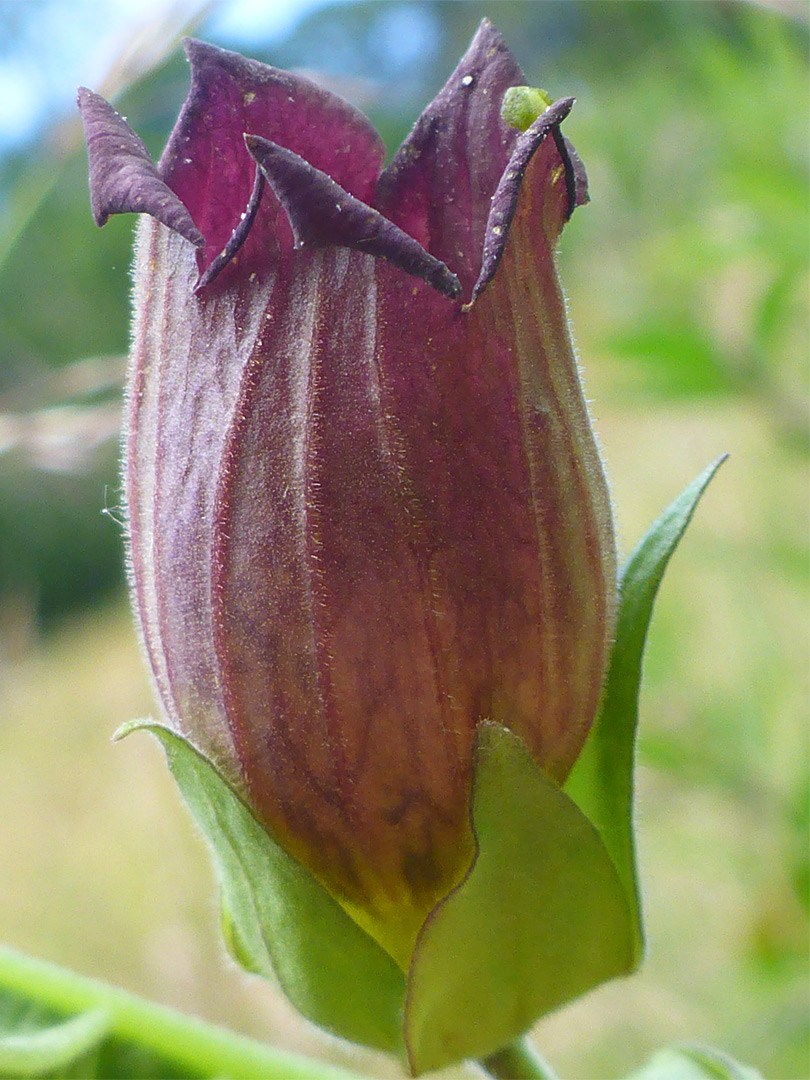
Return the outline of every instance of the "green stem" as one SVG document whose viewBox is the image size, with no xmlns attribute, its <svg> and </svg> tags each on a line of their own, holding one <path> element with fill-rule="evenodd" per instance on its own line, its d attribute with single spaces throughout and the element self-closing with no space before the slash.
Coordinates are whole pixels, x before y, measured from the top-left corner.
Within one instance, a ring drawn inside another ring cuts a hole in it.
<svg viewBox="0 0 810 1080">
<path fill-rule="evenodd" d="M 497 1080 L 557 1080 L 555 1072 L 541 1056 L 526 1036 L 511 1045 L 483 1059 L 480 1063 L 487 1072 Z"/>
<path fill-rule="evenodd" d="M 6 991 L 67 1016 L 75 1016 L 91 1010 L 103 1010 L 108 1018 L 107 1037 L 115 1037 L 148 1049 L 196 1076 L 227 1076 L 231 1080 L 357 1080 L 357 1076 L 337 1067 L 274 1049 L 254 1040 L 148 1001 L 130 993 L 49 963 L 26 956 L 9 947 L 0 945 L 0 993 Z"/>
</svg>

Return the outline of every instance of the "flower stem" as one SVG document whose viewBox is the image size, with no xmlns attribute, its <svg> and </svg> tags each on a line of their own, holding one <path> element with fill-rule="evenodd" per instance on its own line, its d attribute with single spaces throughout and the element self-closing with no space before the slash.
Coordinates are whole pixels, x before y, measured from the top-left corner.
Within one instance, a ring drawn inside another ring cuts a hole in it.
<svg viewBox="0 0 810 1080">
<path fill-rule="evenodd" d="M 497 1080 L 557 1080 L 555 1072 L 541 1056 L 526 1036 L 511 1045 L 483 1059 L 480 1063 L 486 1071 Z"/>
<path fill-rule="evenodd" d="M 4 991 L 68 1017 L 102 1009 L 108 1017 L 106 1036 L 126 1041 L 150 1050 L 192 1075 L 205 1076 L 227 1076 L 232 1080 L 357 1080 L 356 1076 L 337 1067 L 272 1048 L 252 1039 L 148 1001 L 130 993 L 49 963 L 29 957 L 9 947 L 0 945 L 0 1000 Z"/>
</svg>

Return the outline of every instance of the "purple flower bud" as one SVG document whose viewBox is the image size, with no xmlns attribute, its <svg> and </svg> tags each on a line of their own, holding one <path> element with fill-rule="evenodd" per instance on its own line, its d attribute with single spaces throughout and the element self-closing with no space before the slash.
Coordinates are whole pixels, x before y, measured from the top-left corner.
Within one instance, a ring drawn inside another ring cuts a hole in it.
<svg viewBox="0 0 810 1080">
<path fill-rule="evenodd" d="M 506 125 L 499 114 L 505 91 L 526 81 L 497 31 L 486 20 L 454 73 L 385 170 L 382 140 L 360 112 L 306 80 L 196 41 L 187 42 L 192 88 L 158 166 L 115 110 L 91 91 L 81 91 L 96 221 L 129 209 L 146 213 L 139 230 L 125 465 L 132 593 L 155 683 L 170 723 L 196 743 L 243 795 L 261 822 L 402 962 L 427 912 L 463 877 L 472 856 L 469 803 L 474 735 L 481 721 L 496 721 L 518 733 L 549 777 L 563 782 L 584 743 L 600 699 L 616 599 L 615 553 L 608 494 L 580 385 L 553 258 L 558 235 L 576 205 L 587 199 L 583 167 L 559 130 L 573 99 L 554 102 L 523 134 Z"/>
</svg>

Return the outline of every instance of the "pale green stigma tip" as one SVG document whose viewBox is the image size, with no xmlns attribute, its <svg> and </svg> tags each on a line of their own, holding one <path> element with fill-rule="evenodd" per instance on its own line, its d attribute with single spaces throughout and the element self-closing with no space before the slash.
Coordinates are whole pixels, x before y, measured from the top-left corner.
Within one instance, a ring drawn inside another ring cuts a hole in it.
<svg viewBox="0 0 810 1080">
<path fill-rule="evenodd" d="M 551 96 L 543 89 L 527 86 L 513 86 L 506 90 L 501 107 L 501 118 L 510 126 L 525 131 L 553 102 Z"/>
</svg>

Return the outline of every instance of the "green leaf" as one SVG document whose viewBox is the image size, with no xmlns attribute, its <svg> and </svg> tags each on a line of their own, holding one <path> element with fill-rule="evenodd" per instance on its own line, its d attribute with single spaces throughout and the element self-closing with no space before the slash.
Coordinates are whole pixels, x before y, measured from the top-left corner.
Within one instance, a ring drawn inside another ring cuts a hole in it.
<svg viewBox="0 0 810 1080">
<path fill-rule="evenodd" d="M 478 854 L 466 879 L 431 913 L 418 938 L 411 969 L 405 1023 L 405 1037 L 411 1068 L 418 1074 L 470 1057 L 483 1058 L 512 1042 L 538 1018 L 607 979 L 628 971 L 633 961 L 633 932 L 625 895 L 612 862 L 597 832 L 574 803 L 536 766 L 523 742 L 505 727 L 487 723 L 479 728 L 472 796 L 472 819 Z"/>
<path fill-rule="evenodd" d="M 752 1068 L 740 1064 L 720 1051 L 709 1047 L 695 1046 L 676 1046 L 662 1049 L 640 1070 L 632 1074 L 629 1080 L 761 1080 L 761 1074 Z"/>
<path fill-rule="evenodd" d="M 633 828 L 633 766 L 643 652 L 655 598 L 667 565 L 681 538 L 705 489 L 726 456 L 719 458 L 700 474 L 655 522 L 631 554 L 621 576 L 616 636 L 599 714 L 583 750 L 565 786 L 566 791 L 598 830 L 613 860 L 633 914 L 635 929 L 635 963 L 639 962 L 643 952 L 643 932 L 636 870 Z"/>
<path fill-rule="evenodd" d="M 235 1033 L 166 1008 L 115 987 L 21 953 L 0 944 L 0 1077 L 38 1076 L 59 1080 L 198 1080 L 223 1076 L 231 1080 L 352 1080 L 352 1075 L 334 1066 L 281 1051 Z"/>
<path fill-rule="evenodd" d="M 304 1016 L 327 1030 L 353 1042 L 393 1052 L 402 1053 L 401 1021 L 405 989 L 404 976 L 391 958 L 348 915 L 308 871 L 276 844 L 210 762 L 182 737 L 160 724 L 138 721 L 121 728 L 120 736 L 137 729 L 147 729 L 161 740 L 171 770 L 196 821 L 210 845 L 220 881 L 226 939 L 236 959 L 253 972 L 278 979 L 287 997 Z"/>
<path fill-rule="evenodd" d="M 108 1012 L 101 1007 L 67 1019 L 46 1023 L 41 1026 L 30 1026 L 30 1022 L 21 1024 L 19 1029 L 3 1030 L 0 1034 L 0 1077 L 37 1077 L 45 1074 L 52 1075 L 62 1070 L 99 1044 L 108 1032 L 110 1018 Z"/>
</svg>

